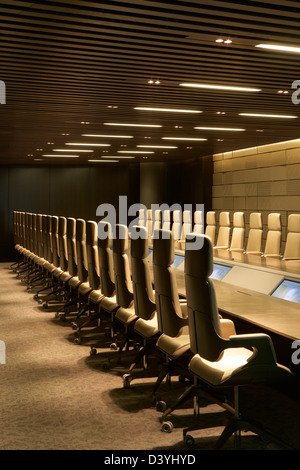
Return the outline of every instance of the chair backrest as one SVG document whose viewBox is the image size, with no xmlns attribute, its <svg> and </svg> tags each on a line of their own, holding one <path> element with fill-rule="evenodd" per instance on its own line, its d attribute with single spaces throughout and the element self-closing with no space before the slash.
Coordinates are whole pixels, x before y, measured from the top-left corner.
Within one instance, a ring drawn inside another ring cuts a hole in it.
<svg viewBox="0 0 300 470">
<path fill-rule="evenodd" d="M 52 231 L 51 233 L 52 227 L 52 217 L 51 215 L 47 215 L 46 223 L 46 227 L 47 245 L 47 260 L 51 263 L 53 263 L 52 241 Z"/>
<path fill-rule="evenodd" d="M 202 211 L 195 211 L 194 214 L 194 223 L 193 232 L 196 233 L 202 234 L 203 232 L 203 215 Z"/>
<path fill-rule="evenodd" d="M 118 304 L 122 307 L 127 308 L 131 306 L 133 302 L 133 293 L 132 282 L 130 272 L 129 261 L 127 251 L 128 253 L 128 229 L 126 225 L 116 224 L 116 232 L 115 236 L 113 240 L 113 263 L 115 276 L 116 298 Z"/>
<path fill-rule="evenodd" d="M 42 228 L 43 246 L 43 256 L 45 260 L 48 260 L 48 254 L 49 256 L 48 249 L 48 239 L 47 222 L 48 216 L 44 214 L 42 216 Z"/>
<path fill-rule="evenodd" d="M 147 211 L 144 209 L 140 209 L 139 212 L 139 221 L 138 225 L 141 226 L 146 226 L 147 216 Z"/>
<path fill-rule="evenodd" d="M 84 219 L 76 219 L 76 245 L 77 261 L 78 277 L 81 282 L 87 282 L 88 280 L 87 258 L 86 249 L 86 223 Z"/>
<path fill-rule="evenodd" d="M 98 227 L 96 222 L 92 221 L 86 221 L 86 246 L 87 262 L 88 278 L 90 287 L 95 290 L 100 290 L 100 277 L 98 249 L 98 237 L 97 235 L 98 231 Z"/>
<path fill-rule="evenodd" d="M 246 253 L 255 254 L 261 254 L 262 234 L 263 233 L 262 226 L 262 222 L 261 213 L 251 213 L 250 216 L 250 225 L 247 244 Z"/>
<path fill-rule="evenodd" d="M 205 235 L 207 235 L 211 240 L 213 246 L 215 245 L 216 227 L 216 216 L 215 211 L 208 211 L 206 215 L 206 222 Z"/>
<path fill-rule="evenodd" d="M 223 348 L 222 334 L 221 329 L 213 284 L 209 277 L 213 271 L 213 249 L 211 241 L 207 235 L 189 234 L 186 240 L 193 241 L 198 239 L 199 245 L 202 237 L 203 239 L 203 245 L 201 249 L 197 250 L 186 250 L 185 259 L 185 273 L 186 295 L 189 325 L 190 343 L 191 351 L 195 354 L 199 353 L 204 358 L 211 361 L 217 360 Z"/>
<path fill-rule="evenodd" d="M 182 224 L 181 215 L 181 211 L 179 210 L 174 210 L 173 213 L 173 219 L 172 230 L 173 240 L 176 241 L 181 239 Z"/>
<path fill-rule="evenodd" d="M 230 216 L 229 212 L 221 212 L 219 215 L 219 227 L 216 245 L 217 248 L 229 248 L 230 232 L 231 232 L 230 221 Z"/>
<path fill-rule="evenodd" d="M 161 227 L 162 214 L 161 210 L 155 210 L 154 212 L 154 216 L 152 224 L 151 239 L 153 236 L 154 231 L 160 229 Z"/>
<path fill-rule="evenodd" d="M 73 218 L 67 218 L 67 240 L 68 260 L 68 264 L 69 272 L 71 276 L 77 276 L 77 260 L 76 239 L 76 220 Z"/>
<path fill-rule="evenodd" d="M 244 239 L 245 235 L 244 220 L 244 213 L 242 212 L 235 212 L 233 215 L 233 228 L 231 241 L 230 248 L 231 251 L 240 251 L 240 252 L 244 250 Z"/>
<path fill-rule="evenodd" d="M 55 267 L 59 267 L 60 265 L 59 253 L 58 234 L 58 216 L 51 216 L 51 230 L 52 250 L 52 260 L 53 264 Z"/>
<path fill-rule="evenodd" d="M 131 254 L 131 264 L 132 280 L 134 299 L 134 306 L 137 315 L 145 320 L 149 320 L 152 316 L 156 309 L 155 297 L 153 292 L 148 259 L 147 261 L 148 253 L 148 238 L 147 229 L 144 227 L 138 227 L 134 227 L 136 234 L 134 238 L 131 238 L 130 248 Z"/>
<path fill-rule="evenodd" d="M 37 221 L 37 214 L 34 213 L 33 216 L 32 221 L 33 239 L 33 251 L 35 255 L 38 255 L 39 250 L 38 239 Z"/>
<path fill-rule="evenodd" d="M 193 224 L 193 220 L 192 222 L 193 216 L 192 211 L 188 210 L 184 210 L 183 213 L 183 221 L 181 235 L 181 240 L 185 241 L 186 234 L 190 233 L 192 232 Z"/>
<path fill-rule="evenodd" d="M 177 336 L 181 328 L 187 325 L 187 319 L 183 318 L 179 300 L 175 271 L 171 266 L 174 261 L 174 239 L 171 231 L 157 230 L 154 235 L 153 246 L 153 268 L 155 295 L 155 299 L 157 311 L 158 327 L 159 331 L 169 336 L 173 337 Z"/>
<path fill-rule="evenodd" d="M 43 243 L 43 229 L 42 218 L 42 214 L 37 214 L 37 231 L 38 249 L 38 253 L 37 253 L 40 258 L 43 258 L 44 256 Z"/>
<path fill-rule="evenodd" d="M 290 214 L 288 217 L 288 226 L 287 230 L 288 230 L 283 259 L 300 259 L 300 214 Z"/>
<path fill-rule="evenodd" d="M 147 218 L 146 225 L 148 233 L 148 238 L 151 239 L 152 233 L 152 211 L 153 210 L 149 209 L 147 211 Z"/>
<path fill-rule="evenodd" d="M 100 229 L 101 234 L 107 233 L 106 237 L 103 236 L 99 237 L 98 235 L 98 245 L 99 267 L 100 276 L 101 292 L 107 297 L 112 297 L 115 293 L 114 269 L 113 268 L 113 254 L 111 249 L 112 245 L 112 231 L 111 224 L 106 221 L 100 221 L 98 224 L 98 230 Z"/>
<path fill-rule="evenodd" d="M 60 268 L 64 271 L 68 271 L 68 261 L 67 240 L 67 219 L 64 217 L 60 216 L 58 222 L 58 240 L 59 252 Z"/>
<path fill-rule="evenodd" d="M 269 213 L 268 216 L 268 229 L 265 247 L 264 252 L 264 256 L 280 258 L 281 240 L 281 218 L 280 213 Z"/>
<path fill-rule="evenodd" d="M 162 216 L 162 227 L 160 227 L 164 230 L 171 230 L 171 215 L 170 210 L 166 210 L 168 209 L 164 210 L 163 209 Z"/>
</svg>

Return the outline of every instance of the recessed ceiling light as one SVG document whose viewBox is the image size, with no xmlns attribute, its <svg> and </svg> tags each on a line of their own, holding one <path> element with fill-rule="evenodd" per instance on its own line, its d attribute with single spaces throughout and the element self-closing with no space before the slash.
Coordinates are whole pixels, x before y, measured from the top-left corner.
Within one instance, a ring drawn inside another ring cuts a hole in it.
<svg viewBox="0 0 300 470">
<path fill-rule="evenodd" d="M 237 128 L 230 128 L 212 127 L 194 127 L 194 129 L 208 130 L 225 131 L 244 131 L 247 129 Z"/>
<path fill-rule="evenodd" d="M 93 143 L 67 143 L 65 145 L 83 146 L 100 146 L 104 147 L 111 146 L 111 144 Z"/>
<path fill-rule="evenodd" d="M 175 109 L 167 108 L 159 108 L 141 107 L 136 107 L 133 109 L 138 110 L 150 111 L 167 112 L 173 112 L 192 113 L 202 113 L 202 111 L 194 110 Z"/>
<path fill-rule="evenodd" d="M 228 39 L 227 39 L 223 42 L 226 44 L 231 44 L 232 42 L 232 40 Z"/>
<path fill-rule="evenodd" d="M 90 137 L 109 138 L 133 138 L 133 136 L 127 135 L 107 135 L 91 134 L 82 134 L 82 136 Z"/>
<path fill-rule="evenodd" d="M 217 85 L 201 84 L 185 83 L 181 83 L 180 86 L 191 87 L 199 88 L 223 90 L 234 91 L 257 92 L 262 90 L 261 89 L 255 88 L 243 87 L 229 86 Z"/>
<path fill-rule="evenodd" d="M 105 158 L 111 158 L 126 159 L 133 159 L 137 157 L 125 155 L 123 156 L 117 155 L 119 156 L 112 156 L 106 155 Z"/>
<path fill-rule="evenodd" d="M 44 154 L 41 156 L 46 157 L 53 157 L 62 158 L 60 157 L 67 158 L 75 158 L 79 157 L 78 155 L 62 154 L 61 155 L 57 154 L 52 155 L 50 154 Z"/>
<path fill-rule="evenodd" d="M 159 128 L 157 127 L 162 127 L 162 125 L 144 124 L 125 123 L 103 123 L 104 125 L 117 126 L 124 126 L 141 127 L 154 127 Z"/>
<path fill-rule="evenodd" d="M 162 137 L 162 139 L 167 140 L 180 140 L 197 141 L 205 141 L 208 139 L 204 138 L 198 138 L 182 137 Z"/>
<path fill-rule="evenodd" d="M 73 152 L 88 153 L 92 153 L 95 151 L 93 150 L 78 149 L 74 150 L 76 149 L 52 149 L 52 151 L 65 152 Z"/>
<path fill-rule="evenodd" d="M 118 160 L 112 160 L 114 159 L 108 160 L 105 159 L 93 160 L 92 159 L 87 161 L 92 162 L 96 162 L 105 163 L 118 162 Z"/>
<path fill-rule="evenodd" d="M 217 39 L 216 38 L 215 42 L 220 43 L 224 42 L 225 41 L 221 38 Z"/>
<path fill-rule="evenodd" d="M 137 145 L 138 148 L 166 148 L 170 149 L 179 148 L 176 146 L 167 146 L 151 145 Z"/>
<path fill-rule="evenodd" d="M 132 154 L 130 153 L 141 154 L 152 154 L 155 152 L 149 151 L 129 151 L 125 150 L 127 151 L 121 150 L 123 151 L 116 151 L 119 153 L 128 153 Z"/>
<path fill-rule="evenodd" d="M 248 113 L 240 113 L 238 114 L 242 116 L 259 117 L 276 118 L 296 118 L 299 116 L 285 115 L 278 115 L 266 114 Z"/>
<path fill-rule="evenodd" d="M 270 44 L 258 44 L 254 47 L 265 49 L 272 50 L 287 52 L 289 52 L 300 53 L 300 49 L 299 47 L 289 46 L 278 45 Z"/>
</svg>

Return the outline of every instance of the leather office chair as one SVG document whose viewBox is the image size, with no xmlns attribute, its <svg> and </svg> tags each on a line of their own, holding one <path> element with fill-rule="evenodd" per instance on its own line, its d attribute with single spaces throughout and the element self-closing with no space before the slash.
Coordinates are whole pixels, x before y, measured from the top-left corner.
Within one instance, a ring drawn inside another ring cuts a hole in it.
<svg viewBox="0 0 300 470">
<path fill-rule="evenodd" d="M 138 317 L 134 324 L 133 330 L 136 335 L 141 338 L 142 346 L 134 360 L 129 368 L 128 372 L 123 377 L 124 388 L 128 387 L 132 379 L 131 373 L 135 366 L 139 363 L 142 358 L 144 359 L 144 368 L 147 368 L 147 358 L 151 350 L 156 350 L 155 344 L 158 338 L 160 333 L 158 328 L 158 324 L 156 311 L 155 296 L 152 286 L 149 265 L 147 258 L 148 254 L 148 236 L 146 227 L 134 227 L 136 234 L 134 238 L 131 238 L 130 251 L 134 305 L 135 313 Z"/>
<path fill-rule="evenodd" d="M 300 214 L 290 214 L 288 217 L 288 221 L 287 234 L 286 243 L 283 258 L 285 260 L 296 260 L 300 259 Z"/>
<path fill-rule="evenodd" d="M 181 211 L 179 210 L 174 210 L 173 213 L 172 236 L 173 234 L 174 246 L 176 247 L 180 247 L 180 243 L 182 228 Z"/>
<path fill-rule="evenodd" d="M 229 212 L 221 212 L 219 215 L 219 227 L 216 245 L 214 248 L 217 249 L 228 249 L 229 247 L 230 235 L 231 230 L 230 223 L 230 217 Z"/>
<path fill-rule="evenodd" d="M 250 224 L 247 243 L 246 252 L 248 254 L 261 255 L 262 233 L 263 233 L 262 226 L 262 222 L 261 213 L 251 213 L 250 216 Z"/>
<path fill-rule="evenodd" d="M 202 211 L 195 211 L 194 214 L 194 222 L 193 233 L 203 234 L 203 215 Z"/>
<path fill-rule="evenodd" d="M 183 213 L 183 221 L 181 233 L 179 246 L 181 250 L 185 250 L 185 240 L 187 233 L 189 233 L 193 231 L 193 224 L 192 220 L 193 216 L 192 211 L 188 210 L 184 210 Z"/>
<path fill-rule="evenodd" d="M 268 229 L 265 247 L 264 251 L 263 256 L 267 258 L 267 257 L 280 259 L 281 255 L 280 253 L 281 243 L 281 218 L 280 213 L 269 213 L 268 216 Z"/>
<path fill-rule="evenodd" d="M 209 237 L 198 235 L 192 235 L 196 237 L 203 237 L 203 246 L 201 250 L 186 251 L 185 263 L 186 294 L 191 344 L 191 350 L 194 354 L 189 365 L 189 370 L 199 382 L 200 388 L 213 393 L 222 387 L 230 387 L 234 389 L 235 404 L 233 408 L 224 403 L 224 408 L 232 412 L 233 417 L 226 426 L 217 443 L 217 448 L 221 447 L 232 434 L 243 429 L 270 436 L 250 423 L 245 423 L 240 415 L 238 398 L 240 386 L 250 384 L 284 382 L 292 380 L 293 376 L 289 369 L 277 363 L 276 357 L 271 338 L 265 334 L 246 334 L 240 335 L 235 333 L 224 336 L 220 323 L 213 284 L 209 277 L 213 270 L 213 250 Z M 183 431 L 186 442 L 191 444 L 193 438 L 186 434 L 197 427 L 191 427 Z"/>
<path fill-rule="evenodd" d="M 161 210 L 155 210 L 154 213 L 154 217 L 152 225 L 151 238 L 153 238 L 153 234 L 155 230 L 157 230 L 161 228 L 162 220 L 162 214 Z"/>
<path fill-rule="evenodd" d="M 235 212 L 233 215 L 233 228 L 231 242 L 229 250 L 232 251 L 239 252 L 243 252 L 244 250 L 244 237 L 245 233 L 244 222 L 244 213 L 242 212 Z"/>
<path fill-rule="evenodd" d="M 156 399 L 156 393 L 163 380 L 173 372 L 181 376 L 188 375 L 187 365 L 190 358 L 190 344 L 187 313 L 185 301 L 180 302 L 174 268 L 171 267 L 174 260 L 174 242 L 172 232 L 160 230 L 155 233 L 153 248 L 153 268 L 155 295 L 155 301 L 157 310 L 158 328 L 161 334 L 157 342 L 157 348 L 166 356 L 166 361 L 160 372 L 153 391 L 153 398 Z"/>
<path fill-rule="evenodd" d="M 209 236 L 211 240 L 213 246 L 215 245 L 216 227 L 216 215 L 214 211 L 208 211 L 206 215 L 206 220 L 205 235 Z"/>
</svg>

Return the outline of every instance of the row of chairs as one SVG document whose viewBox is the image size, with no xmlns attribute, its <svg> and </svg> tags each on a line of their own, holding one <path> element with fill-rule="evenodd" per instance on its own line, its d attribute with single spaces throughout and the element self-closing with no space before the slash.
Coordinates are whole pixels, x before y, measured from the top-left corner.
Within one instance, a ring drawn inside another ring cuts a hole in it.
<svg viewBox="0 0 300 470">
<path fill-rule="evenodd" d="M 134 368 L 143 358 L 145 368 L 150 352 L 157 357 L 160 370 L 153 389 L 153 397 L 158 405 L 157 390 L 166 377 L 180 374 L 195 382 L 177 398 L 174 405 L 165 409 L 161 417 L 163 430 L 171 431 L 172 426 L 168 418 L 170 414 L 189 398 L 203 396 L 212 399 L 232 414 L 232 418 L 226 426 L 217 443 L 219 449 L 233 433 L 239 434 L 241 428 L 268 435 L 269 439 L 278 440 L 250 423 L 245 423 L 241 418 L 238 403 L 238 392 L 241 385 L 266 382 L 289 381 L 293 376 L 289 369 L 277 363 L 271 338 L 264 334 L 237 335 L 233 322 L 222 318 L 218 312 L 213 284 L 210 278 L 213 268 L 213 247 L 209 236 L 194 233 L 186 234 L 186 240 L 203 240 L 203 247 L 198 250 L 185 250 L 185 265 L 186 298 L 180 298 L 177 287 L 175 271 L 172 267 L 174 259 L 174 238 L 170 230 L 157 229 L 153 238 L 153 280 L 148 259 L 148 236 L 147 227 L 135 226 L 135 236 L 122 224 L 112 228 L 108 223 L 45 215 L 14 212 L 16 249 L 22 256 L 22 260 L 11 266 L 31 290 L 36 283 L 51 291 L 45 294 L 43 300 L 63 301 L 64 316 L 70 307 L 76 305 L 75 318 L 77 340 L 85 327 L 93 327 L 93 321 L 108 321 L 111 335 L 115 338 L 119 328 L 121 335 L 117 354 L 121 357 L 125 346 L 140 345 L 137 354 L 123 378 L 124 388 L 132 382 Z M 234 406 L 229 404 L 223 387 L 234 387 L 235 397 Z M 183 432 L 185 443 L 189 445 L 195 440 L 189 433 L 196 428 L 185 428 Z M 91 355 L 97 351 L 97 347 L 91 346 Z M 41 299 L 41 289 L 34 297 Z M 106 232 L 108 237 L 97 237 Z"/>
<path fill-rule="evenodd" d="M 232 225 L 230 219 L 230 213 L 226 211 L 220 212 L 218 228 L 216 222 L 216 211 L 210 211 L 206 213 L 206 224 L 203 223 L 203 215 L 202 211 L 196 211 L 193 213 L 188 210 L 183 211 L 173 210 L 173 222 L 171 225 L 171 214 L 170 210 L 155 210 L 152 219 L 152 212 L 149 208 L 145 218 L 145 211 L 140 211 L 139 225 L 146 226 L 149 234 L 153 237 L 153 231 L 160 228 L 167 230 L 172 230 L 176 248 L 184 249 L 185 245 L 185 237 L 187 233 L 204 233 L 209 236 L 213 245 L 214 249 L 225 249 L 234 252 L 244 252 L 248 254 L 262 255 L 264 257 L 274 258 L 287 260 L 294 259 L 300 260 L 300 214 L 290 214 L 288 217 L 287 236 L 284 250 L 282 250 L 282 230 L 281 217 L 280 213 L 272 213 L 268 214 L 268 223 L 266 240 L 264 249 L 262 245 L 263 241 L 263 233 L 262 214 L 258 212 L 250 213 L 248 237 L 246 244 L 245 231 L 245 219 L 244 212 L 234 212 L 233 215 Z"/>
</svg>

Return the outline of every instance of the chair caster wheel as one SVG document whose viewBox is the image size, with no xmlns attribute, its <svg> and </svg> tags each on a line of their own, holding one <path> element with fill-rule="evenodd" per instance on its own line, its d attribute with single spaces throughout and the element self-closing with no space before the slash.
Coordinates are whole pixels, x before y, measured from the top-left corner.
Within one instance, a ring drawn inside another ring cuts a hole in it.
<svg viewBox="0 0 300 470">
<path fill-rule="evenodd" d="M 173 423 L 168 421 L 167 421 L 162 424 L 162 426 L 161 431 L 167 433 L 171 433 L 173 429 Z"/>
<path fill-rule="evenodd" d="M 76 323 L 72 323 L 72 325 L 71 325 L 73 330 L 77 330 L 78 328 L 77 324 Z"/>
<path fill-rule="evenodd" d="M 33 298 L 35 299 L 33 300 L 38 300 L 38 295 L 36 293 Z"/>
<path fill-rule="evenodd" d="M 124 374 L 122 378 L 123 380 L 123 388 L 130 388 L 130 383 L 132 380 L 132 375 L 130 374 Z"/>
<path fill-rule="evenodd" d="M 195 442 L 194 438 L 190 435 L 186 435 L 184 438 L 184 442 L 188 447 L 192 447 L 193 446 Z"/>
<path fill-rule="evenodd" d="M 90 351 L 90 356 L 94 356 L 98 353 L 97 352 L 96 348 L 92 347 Z"/>
<path fill-rule="evenodd" d="M 38 304 L 42 304 L 43 302 L 43 300 L 39 298 L 38 299 Z"/>
<path fill-rule="evenodd" d="M 59 318 L 60 316 L 59 312 L 56 312 L 55 314 L 55 318 Z"/>
<path fill-rule="evenodd" d="M 117 350 L 118 348 L 117 349 L 117 344 L 115 343 L 111 343 L 110 348 L 112 350 Z"/>
<path fill-rule="evenodd" d="M 158 401 L 156 404 L 156 410 L 160 412 L 164 412 L 165 411 L 167 407 L 165 402 L 163 401 Z"/>
<path fill-rule="evenodd" d="M 74 340 L 74 344 L 78 345 L 79 344 L 81 343 L 80 337 L 76 337 Z"/>
</svg>

